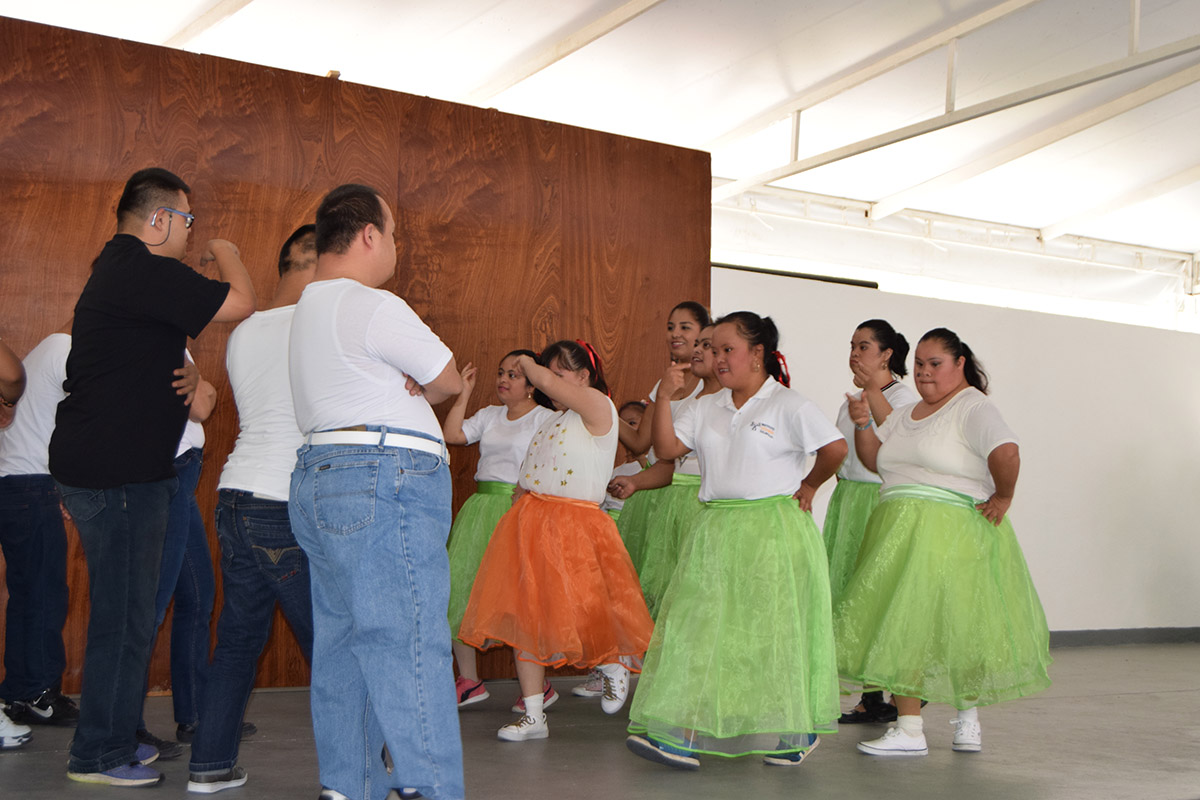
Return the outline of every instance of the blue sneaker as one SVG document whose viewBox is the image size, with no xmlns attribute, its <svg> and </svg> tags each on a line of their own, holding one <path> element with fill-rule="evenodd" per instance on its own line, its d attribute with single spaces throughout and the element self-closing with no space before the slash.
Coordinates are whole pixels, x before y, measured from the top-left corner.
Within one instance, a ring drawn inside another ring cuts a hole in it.
<svg viewBox="0 0 1200 800">
<path fill-rule="evenodd" d="M 653 762 L 679 769 L 688 770 L 699 770 L 700 761 L 691 752 L 657 740 L 636 735 L 629 735 L 626 740 L 626 747 L 634 754 Z"/>
<path fill-rule="evenodd" d="M 138 763 L 131 763 L 100 772 L 88 773 L 67 772 L 68 778 L 77 782 L 104 784 L 115 786 L 134 787 L 153 786 L 163 781 L 163 775 L 158 771 Z"/>
<path fill-rule="evenodd" d="M 135 762 L 140 765 L 145 766 L 157 760 L 160 756 L 160 751 L 152 745 L 146 744 L 138 744 L 135 753 Z"/>
<path fill-rule="evenodd" d="M 782 766 L 799 766 L 820 743 L 820 737 L 814 734 L 807 734 L 805 743 L 799 745 L 800 749 L 795 752 L 778 753 L 765 755 L 763 759 L 764 764 Z M 779 744 L 781 749 L 795 746 L 781 740 Z M 803 742 L 805 737 L 800 737 Z"/>
</svg>

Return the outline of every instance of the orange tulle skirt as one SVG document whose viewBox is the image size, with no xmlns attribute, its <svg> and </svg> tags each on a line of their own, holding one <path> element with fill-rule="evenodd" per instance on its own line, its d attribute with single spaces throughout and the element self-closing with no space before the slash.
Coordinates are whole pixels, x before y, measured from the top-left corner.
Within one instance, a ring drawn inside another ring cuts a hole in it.
<svg viewBox="0 0 1200 800">
<path fill-rule="evenodd" d="M 504 644 L 512 646 L 523 659 L 553 667 L 569 665 L 585 668 L 616 661 L 620 656 L 642 656 L 648 645 L 653 627 L 635 570 L 612 520 L 593 503 L 526 492 L 503 517 L 492 535 L 475 580 L 459 632 L 460 641 L 480 649 Z"/>
</svg>

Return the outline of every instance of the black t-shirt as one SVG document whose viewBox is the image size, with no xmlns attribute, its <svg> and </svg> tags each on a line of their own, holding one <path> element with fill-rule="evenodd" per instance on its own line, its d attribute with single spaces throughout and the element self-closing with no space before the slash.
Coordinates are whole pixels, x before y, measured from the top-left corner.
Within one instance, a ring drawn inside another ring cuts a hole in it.
<svg viewBox="0 0 1200 800">
<path fill-rule="evenodd" d="M 171 384 L 177 379 L 172 372 L 183 365 L 187 338 L 197 336 L 224 303 L 230 284 L 206 278 L 176 259 L 151 254 L 143 242 L 132 235 L 118 234 L 104 246 L 76 306 L 64 388 L 69 394 L 59 405 L 49 449 L 49 472 L 64 485 L 96 489 L 165 479 L 174 476 L 173 461 L 189 411 Z"/>
</svg>

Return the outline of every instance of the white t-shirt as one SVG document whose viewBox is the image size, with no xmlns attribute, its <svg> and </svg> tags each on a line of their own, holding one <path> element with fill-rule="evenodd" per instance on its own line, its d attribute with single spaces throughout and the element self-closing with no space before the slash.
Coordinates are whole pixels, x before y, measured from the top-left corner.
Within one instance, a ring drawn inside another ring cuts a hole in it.
<svg viewBox="0 0 1200 800">
<path fill-rule="evenodd" d="M 734 407 L 731 390 L 727 389 L 700 398 L 684 407 L 674 421 L 676 435 L 684 445 L 696 451 L 700 461 L 702 478 L 699 499 L 703 501 L 718 499 L 754 499 L 793 494 L 799 489 L 807 456 L 827 444 L 844 438 L 811 400 L 772 379 L 767 379 L 759 391 L 738 409 Z"/>
<path fill-rule="evenodd" d="M 604 436 L 594 437 L 587 430 L 580 415 L 574 411 L 554 412 L 543 421 L 534 435 L 523 463 L 519 485 L 528 490 L 544 494 L 583 500 L 600 504 L 604 500 L 616 453 L 618 432 L 616 407 L 609 401 L 612 423 L 610 430 Z"/>
<path fill-rule="evenodd" d="M 858 458 L 854 445 L 855 438 L 855 423 L 849 418 L 848 401 L 844 399 L 838 413 L 836 426 L 846 439 L 849 446 L 849 452 L 838 471 L 838 476 L 843 479 L 863 482 L 878 483 L 882 482 L 879 476 L 865 467 Z M 919 401 L 919 397 L 915 391 L 899 381 L 895 382 L 884 390 L 883 394 L 895 413 L 904 407 Z"/>
<path fill-rule="evenodd" d="M 610 476 L 610 483 L 613 478 L 623 476 L 630 476 L 635 475 L 642 471 L 642 467 L 640 463 L 635 460 L 623 464 L 616 467 L 612 472 Z M 605 498 L 600 506 L 601 510 L 608 511 L 622 511 L 625 500 L 614 497 L 614 496 L 606 492 Z"/>
<path fill-rule="evenodd" d="M 58 403 L 67 396 L 62 387 L 66 376 L 66 362 L 71 346 L 71 335 L 55 332 L 42 340 L 23 360 L 26 376 L 26 387 L 23 395 L 14 410 L 14 420 L 0 439 L 0 476 L 49 474 L 48 461 L 48 446 L 55 424 Z"/>
<path fill-rule="evenodd" d="M 226 462 L 217 488 L 245 491 L 286 503 L 289 496 L 290 479 L 296 460 L 296 451 L 305 440 L 296 423 L 290 384 L 287 354 L 294 304 L 255 313 L 237 326 L 228 339 L 226 365 L 237 409 L 240 429 L 232 452 Z"/>
<path fill-rule="evenodd" d="M 901 484 L 920 484 L 949 489 L 983 502 L 995 492 L 995 485 L 987 466 L 988 455 L 999 445 L 1019 441 L 989 399 L 975 388 L 968 387 L 957 394 L 944 406 L 927 418 L 913 422 L 911 406 L 898 413 L 893 413 L 877 432 L 881 442 L 877 462 L 884 489 Z"/>
<path fill-rule="evenodd" d="M 202 449 L 205 443 L 205 435 L 203 425 L 189 418 L 186 423 L 175 457 L 177 458 L 189 450 L 195 448 Z M 189 350 L 185 349 L 185 358 L 190 364 L 195 362 Z"/>
<path fill-rule="evenodd" d="M 370 288 L 348 278 L 309 283 L 295 307 L 289 346 L 290 380 L 298 425 L 302 433 L 348 428 L 360 425 L 375 425 L 416 430 L 442 440 L 440 425 L 425 397 L 411 395 L 406 387 L 406 375 L 422 385 L 434 380 L 452 359 L 452 353 L 403 300 L 388 291 Z"/>
<path fill-rule="evenodd" d="M 475 481 L 499 481 L 516 484 L 526 454 L 534 434 L 542 423 L 555 412 L 541 405 L 536 406 L 516 420 L 510 420 L 507 416 L 508 408 L 502 405 L 493 405 L 481 409 L 462 423 L 468 444 L 480 443 L 478 464 L 475 476 Z"/>
</svg>

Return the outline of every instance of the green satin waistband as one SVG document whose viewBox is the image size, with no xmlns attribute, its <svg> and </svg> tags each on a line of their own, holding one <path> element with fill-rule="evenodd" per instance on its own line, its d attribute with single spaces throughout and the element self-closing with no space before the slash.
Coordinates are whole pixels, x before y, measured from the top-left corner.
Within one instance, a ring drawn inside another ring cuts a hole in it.
<svg viewBox="0 0 1200 800">
<path fill-rule="evenodd" d="M 788 502 L 796 502 L 794 497 L 790 495 L 779 495 L 757 499 L 718 499 L 707 501 L 704 505 L 721 508 L 728 508 L 758 506 L 765 506 L 773 504 Z"/>
<path fill-rule="evenodd" d="M 944 503 L 974 510 L 977 502 L 969 496 L 948 489 L 918 484 L 905 484 L 886 488 L 881 491 L 880 503 L 893 499 L 906 498 L 929 500 Z"/>
<path fill-rule="evenodd" d="M 673 473 L 671 481 L 671 485 L 680 486 L 700 487 L 701 482 L 701 476 L 688 474 Z"/>
<path fill-rule="evenodd" d="M 477 494 L 494 495 L 507 495 L 511 496 L 515 488 L 515 484 L 497 481 L 477 481 Z"/>
</svg>

